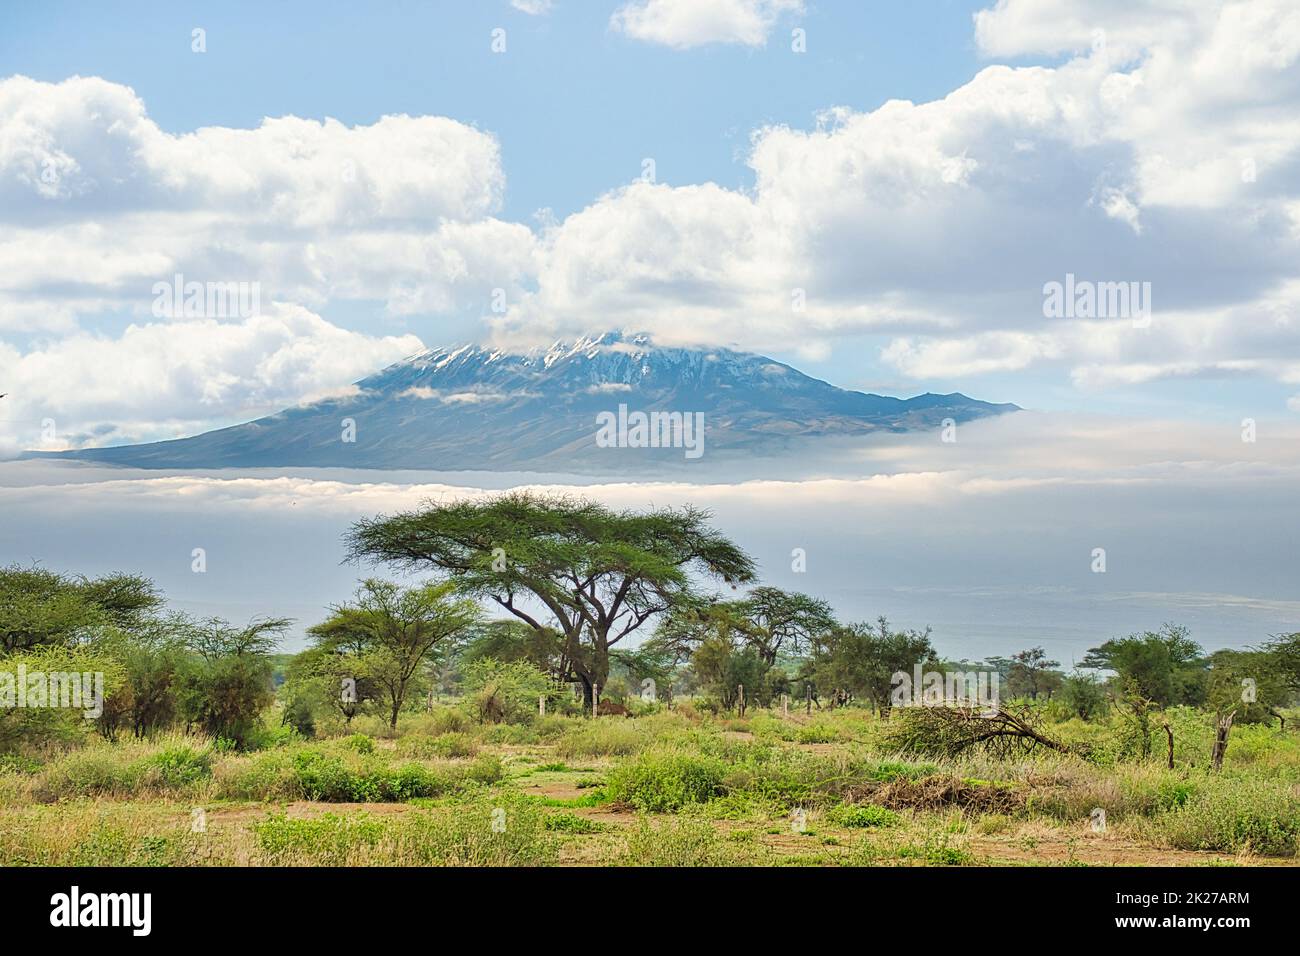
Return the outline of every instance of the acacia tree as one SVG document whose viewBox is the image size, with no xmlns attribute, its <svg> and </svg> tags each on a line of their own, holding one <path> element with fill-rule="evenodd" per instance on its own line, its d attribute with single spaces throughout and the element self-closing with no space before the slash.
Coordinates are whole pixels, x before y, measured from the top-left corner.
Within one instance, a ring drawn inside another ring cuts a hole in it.
<svg viewBox="0 0 1300 956">
<path fill-rule="evenodd" d="M 1060 666 L 1058 661 L 1048 659 L 1045 650 L 1040 646 L 1016 653 L 1011 659 L 1008 670 L 1009 692 L 1012 697 L 1028 696 L 1035 701 L 1042 692 L 1050 698 L 1052 691 L 1061 684 L 1061 675 L 1054 669 Z"/>
<path fill-rule="evenodd" d="M 329 619 L 308 631 L 316 638 L 318 648 L 350 653 L 359 674 L 379 689 L 387 703 L 390 728 L 396 729 L 400 711 L 423 666 L 438 646 L 467 634 L 479 619 L 479 609 L 473 601 L 453 598 L 455 585 L 449 581 L 404 589 L 395 583 L 369 578 L 359 588 L 352 603 L 335 606 Z"/>
<path fill-rule="evenodd" d="M 144 625 L 162 605 L 162 599 L 152 582 L 139 576 L 116 574 L 96 579 L 70 576 L 36 567 L 0 566 L 0 653 L 8 654 L 48 645 L 70 644 L 101 634 L 110 626 L 127 631 Z"/>
<path fill-rule="evenodd" d="M 938 661 L 928 631 L 894 631 L 882 615 L 874 625 L 860 623 L 838 626 L 815 641 L 811 672 L 819 693 L 830 693 L 832 704 L 846 702 L 854 696 L 864 696 L 883 716 L 887 716 L 892 706 L 893 678 L 897 672 L 909 672 L 916 663 L 930 664 Z"/>
<path fill-rule="evenodd" d="M 610 650 L 659 613 L 696 598 L 693 574 L 737 585 L 754 579 L 753 562 L 734 543 L 707 525 L 708 514 L 690 506 L 639 512 L 613 510 L 583 499 L 512 492 L 483 501 L 428 503 L 421 510 L 359 521 L 346 536 L 349 558 L 388 562 L 412 569 L 433 566 L 448 574 L 464 594 L 492 601 L 537 631 L 554 630 L 562 636 L 563 646 L 555 677 L 582 682 L 585 704 L 591 705 L 594 685 L 604 686 L 608 678 Z"/>
<path fill-rule="evenodd" d="M 1285 702 L 1287 695 L 1286 679 L 1277 671 L 1275 655 L 1265 652 L 1224 649 L 1210 654 L 1207 702 L 1214 709 L 1216 737 L 1211 756 L 1211 768 L 1216 771 L 1220 770 L 1228 747 L 1230 733 L 1235 721 L 1240 718 L 1242 722 L 1265 722 L 1271 716 L 1279 716 L 1276 709 Z"/>
<path fill-rule="evenodd" d="M 187 644 L 198 656 L 184 672 L 180 698 L 180 707 L 188 722 L 214 737 L 231 739 L 241 748 L 246 744 L 261 712 L 273 699 L 271 655 L 279 637 L 292 621 L 288 619 L 255 619 L 242 629 L 220 619 L 213 618 L 193 625 Z"/>
<path fill-rule="evenodd" d="M 1205 690 L 1205 665 L 1202 648 L 1192 640 L 1187 628 L 1166 624 L 1159 631 L 1110 640 L 1090 650 L 1079 666 L 1088 669 L 1108 669 L 1116 673 L 1120 687 L 1162 708 L 1176 704 L 1198 705 L 1203 702 Z"/>
<path fill-rule="evenodd" d="M 783 650 L 796 654 L 804 652 L 817 637 L 833 628 L 836 624 L 831 607 L 827 602 L 802 593 L 788 592 L 769 586 L 762 586 L 754 589 L 744 600 L 734 603 L 736 630 L 770 668 Z"/>
<path fill-rule="evenodd" d="M 1272 669 L 1284 683 L 1287 689 L 1293 693 L 1300 692 L 1300 632 L 1291 634 L 1275 636 L 1263 646 L 1263 651 L 1271 656 L 1273 666 Z"/>
<path fill-rule="evenodd" d="M 726 602 L 699 601 L 676 606 L 660 623 L 653 642 L 682 659 L 693 655 L 695 671 L 705 683 L 720 686 L 732 678 L 721 678 L 719 660 L 736 658 L 726 667 L 743 672 L 746 691 L 764 702 L 788 682 L 783 671 L 774 668 L 780 654 L 802 654 L 837 627 L 829 603 L 807 595 L 765 586 L 754 589 L 745 599 Z M 708 645 L 705 666 L 698 661 L 699 652 Z M 704 673 L 715 675 L 706 679 Z"/>
</svg>

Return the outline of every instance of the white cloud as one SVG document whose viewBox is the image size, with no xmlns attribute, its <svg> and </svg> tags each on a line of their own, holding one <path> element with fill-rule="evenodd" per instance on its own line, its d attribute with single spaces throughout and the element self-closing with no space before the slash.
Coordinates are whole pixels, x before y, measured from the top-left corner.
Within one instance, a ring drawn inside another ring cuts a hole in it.
<svg viewBox="0 0 1300 956">
<path fill-rule="evenodd" d="M 611 17 L 610 26 L 635 39 L 681 49 L 711 44 L 738 44 L 751 47 L 763 47 L 779 18 L 786 14 L 802 14 L 803 0 L 633 0 L 617 10 Z"/>
<path fill-rule="evenodd" d="M 883 351 L 882 358 L 900 371 L 917 378 L 950 378 L 1000 371 L 1014 371 L 1028 366 L 1039 359 L 1057 357 L 1061 350 L 1049 337 L 1020 332 L 989 332 L 963 339 L 934 339 L 918 343 L 907 337 L 894 339 Z"/>
<path fill-rule="evenodd" d="M 878 436 L 832 456 L 801 459 L 799 474 L 814 480 L 776 480 L 764 461 L 747 462 L 744 475 L 691 482 L 536 484 L 535 476 L 499 475 L 467 484 L 464 474 L 429 473 L 413 485 L 405 473 L 292 470 L 272 477 L 242 471 L 179 475 L 68 462 L 0 462 L 0 512 L 7 520 L 0 541 L 0 564 L 17 560 L 88 573 L 124 568 L 151 576 L 177 604 L 244 620 L 253 614 L 294 614 L 306 628 L 375 567 L 342 565 L 340 537 L 354 519 L 520 487 L 593 498 L 613 507 L 638 509 L 692 504 L 712 511 L 711 523 L 755 557 L 763 582 L 826 597 L 844 620 L 871 620 L 882 613 L 904 626 L 934 625 L 937 645 L 953 657 L 975 657 L 1041 643 L 1081 653 L 1105 640 L 1172 620 L 1188 624 L 1208 647 L 1249 644 L 1300 627 L 1293 538 L 1300 505 L 1300 422 L 1259 421 L 1259 442 L 1245 444 L 1234 421 L 1193 422 L 1024 413 L 962 425 L 958 443 L 940 443 L 932 433 Z M 207 548 L 210 572 L 197 584 L 188 564 L 192 546 Z M 1107 574 L 1090 571 L 1094 547 L 1107 548 Z M 795 545 L 808 554 L 807 573 L 789 571 Z"/>
<path fill-rule="evenodd" d="M 748 161 L 756 180 L 751 190 L 638 183 L 612 192 L 544 232 L 537 256 L 537 284 L 497 323 L 498 341 L 571 335 L 608 325 L 608 315 L 671 342 L 732 342 L 752 348 L 804 348 L 863 331 L 897 335 L 883 347 L 882 359 L 917 378 L 1010 371 L 1045 363 L 1062 363 L 1078 383 L 1185 374 L 1269 374 L 1284 361 L 1300 362 L 1300 265 L 1300 10 L 1279 0 L 1205 4 L 1162 27 L 1170 3 L 1099 0 L 1091 5 L 1025 4 L 1010 0 L 976 19 L 981 48 L 996 55 L 1081 51 L 1056 67 L 989 67 L 941 100 L 919 104 L 894 100 L 871 112 L 829 109 L 812 130 L 768 127 L 755 132 Z M 1043 318 L 1042 287 L 1069 273 L 1094 282 L 1150 281 L 1157 307 L 1150 329 L 1135 330 L 1128 319 L 1085 323 Z M 1093 48 L 1092 29 L 1105 29 L 1106 41 Z"/>
<path fill-rule="evenodd" d="M 1192 33 L 1205 30 L 1208 21 L 1213 21 L 1217 5 L 1212 3 L 1187 3 L 1180 0 L 1091 0 L 1081 3 L 1076 0 L 999 0 L 994 7 L 977 12 L 974 17 L 977 45 L 986 56 L 1005 57 L 1039 54 L 1083 53 L 1099 44 L 1107 48 L 1112 56 L 1124 58 L 1136 55 L 1155 41 L 1185 41 Z"/>
<path fill-rule="evenodd" d="M 273 303 L 260 314 L 239 321 L 181 320 L 132 325 L 115 339 L 80 332 L 23 353 L 0 342 L 0 380 L 4 383 L 9 450 L 177 437 L 192 433 L 214 418 L 229 416 L 252 418 L 304 400 L 347 393 L 352 382 L 423 348 L 416 335 L 373 337 L 343 329 L 298 306 Z M 41 422 L 50 418 L 56 429 L 53 443 L 42 441 Z"/>
<path fill-rule="evenodd" d="M 552 7 L 552 0 L 510 0 L 511 6 L 517 10 L 533 16 L 543 15 L 549 13 Z"/>
<path fill-rule="evenodd" d="M 180 136 L 163 132 L 146 114 L 144 104 L 129 88 L 100 79 L 76 77 L 54 85 L 19 76 L 0 81 L 0 329 L 67 328 L 72 314 L 103 308 L 147 309 L 152 283 L 178 272 L 202 281 L 260 281 L 267 295 L 315 305 L 338 299 L 380 299 L 392 314 L 445 310 L 485 299 L 496 286 L 512 290 L 527 269 L 534 240 L 528 227 L 495 219 L 504 187 L 498 144 L 493 136 L 443 117 L 386 116 L 369 126 L 349 127 L 333 119 L 267 118 L 257 129 L 204 128 Z"/>
</svg>

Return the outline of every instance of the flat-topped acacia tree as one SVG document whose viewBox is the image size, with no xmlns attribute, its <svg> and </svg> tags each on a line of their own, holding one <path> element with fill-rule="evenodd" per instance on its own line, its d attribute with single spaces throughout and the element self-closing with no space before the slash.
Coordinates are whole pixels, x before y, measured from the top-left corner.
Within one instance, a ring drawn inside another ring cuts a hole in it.
<svg viewBox="0 0 1300 956">
<path fill-rule="evenodd" d="M 408 569 L 435 568 L 452 578 L 463 594 L 491 600 L 538 631 L 551 627 L 563 636 L 563 652 L 556 677 L 582 682 L 586 704 L 591 705 L 593 685 L 607 684 L 610 650 L 656 615 L 699 598 L 696 581 L 714 579 L 734 586 L 754 580 L 754 563 L 738 546 L 708 525 L 708 513 L 690 506 L 644 511 L 616 511 L 586 499 L 513 492 L 486 499 L 426 504 L 416 511 L 358 521 L 346 536 L 349 559 L 386 562 Z"/>
</svg>

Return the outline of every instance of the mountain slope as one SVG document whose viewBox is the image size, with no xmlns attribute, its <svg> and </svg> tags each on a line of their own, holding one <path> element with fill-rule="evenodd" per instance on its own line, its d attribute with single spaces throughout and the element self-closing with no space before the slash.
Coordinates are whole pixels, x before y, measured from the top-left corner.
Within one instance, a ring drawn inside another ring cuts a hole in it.
<svg viewBox="0 0 1300 956">
<path fill-rule="evenodd" d="M 906 400 L 840 389 L 764 356 L 725 349 L 660 348 L 644 338 L 610 334 L 517 355 L 470 345 L 421 353 L 358 382 L 355 394 L 298 407 L 247 423 L 173 441 L 63 452 L 60 456 L 147 468 L 202 468 L 287 466 L 453 470 L 552 470 L 574 468 L 615 473 L 684 459 L 681 448 L 597 448 L 597 415 L 628 410 L 704 413 L 705 456 L 766 453 L 818 436 L 937 428 L 946 417 L 959 422 L 1016 410 L 1016 405 L 983 403 L 960 394 L 924 395 Z M 345 441 L 347 422 L 355 422 L 355 441 Z"/>
</svg>

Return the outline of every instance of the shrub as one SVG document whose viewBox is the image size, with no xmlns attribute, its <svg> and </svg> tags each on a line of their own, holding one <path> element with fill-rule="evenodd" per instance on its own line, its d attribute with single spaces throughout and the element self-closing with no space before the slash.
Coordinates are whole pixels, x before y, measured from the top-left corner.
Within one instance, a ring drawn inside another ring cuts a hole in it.
<svg viewBox="0 0 1300 956">
<path fill-rule="evenodd" d="M 553 685 L 547 674 L 527 661 L 502 662 L 490 657 L 482 657 L 471 662 L 464 668 L 464 687 L 478 720 L 483 723 L 519 723 L 533 718 L 537 713 L 539 697 L 552 697 L 555 693 Z"/>
<path fill-rule="evenodd" d="M 523 745 L 532 744 L 538 742 L 538 736 L 536 732 L 531 726 L 522 724 L 496 724 L 483 727 L 480 732 L 485 742 L 496 744 Z"/>
<path fill-rule="evenodd" d="M 796 735 L 798 743 L 805 744 L 819 744 L 832 743 L 838 739 L 839 735 L 835 727 L 827 724 L 810 724 L 799 728 Z"/>
<path fill-rule="evenodd" d="M 887 827 L 897 826 L 901 819 L 898 814 L 885 808 L 869 804 L 840 804 L 828 811 L 827 816 L 830 821 L 840 826 L 852 828 Z"/>
<path fill-rule="evenodd" d="M 504 768 L 500 758 L 495 755 L 485 754 L 479 756 L 465 771 L 466 778 L 476 783 L 488 785 L 501 781 L 504 777 Z"/>
<path fill-rule="evenodd" d="M 559 756 L 566 757 L 631 755 L 642 749 L 647 743 L 646 737 L 633 723 L 622 718 L 602 718 L 585 721 L 558 741 L 556 751 Z"/>
<path fill-rule="evenodd" d="M 563 812 L 546 817 L 545 828 L 549 831 L 576 834 L 590 834 L 603 831 L 605 827 L 601 824 L 588 818 L 569 812 Z"/>
<path fill-rule="evenodd" d="M 1155 828 L 1176 848 L 1198 850 L 1247 851 L 1273 856 L 1296 856 L 1300 851 L 1300 802 L 1289 789 L 1244 779 L 1233 779 L 1206 790 L 1155 820 Z"/>
<path fill-rule="evenodd" d="M 435 737 L 420 735 L 410 735 L 397 739 L 396 749 L 399 754 L 420 759 L 443 758 L 457 758 L 473 756 L 478 753 L 478 743 L 471 735 L 461 732 L 448 732 Z"/>
<path fill-rule="evenodd" d="M 351 776 L 340 758 L 314 750 L 304 750 L 294 755 L 293 766 L 297 785 L 304 797 L 310 800 L 335 801 L 349 801 L 352 797 L 352 783 Z"/>
<path fill-rule="evenodd" d="M 946 833 L 930 832 L 921 844 L 907 844 L 898 849 L 897 854 L 899 858 L 907 860 L 916 860 L 931 866 L 956 866 L 969 865 L 975 862 L 973 856 L 963 848 L 951 845 L 951 836 Z"/>
<path fill-rule="evenodd" d="M 34 786 L 35 797 L 39 800 L 50 802 L 64 798 L 109 795 L 129 796 L 136 790 L 145 765 L 131 759 L 127 752 L 106 747 L 94 747 L 66 754 L 46 766 Z"/>
<path fill-rule="evenodd" d="M 375 744 L 373 739 L 365 734 L 357 733 L 348 737 L 343 741 L 343 745 L 361 754 L 370 754 L 374 752 L 375 748 Z"/>
<path fill-rule="evenodd" d="M 284 751 L 273 751 L 251 758 L 228 757 L 218 761 L 213 768 L 214 792 L 217 798 L 247 800 L 272 800 L 295 799 L 302 796 L 297 780 L 293 759 Z"/>
<path fill-rule="evenodd" d="M 464 711 L 456 707 L 436 706 L 428 714 L 429 725 L 428 730 L 431 735 L 436 736 L 447 733 L 468 731 L 472 725 L 472 721 Z"/>
<path fill-rule="evenodd" d="M 340 757 L 313 750 L 305 750 L 293 755 L 293 770 L 296 787 L 306 799 L 327 802 L 397 802 L 419 797 L 429 797 L 451 792 L 459 786 L 454 776 L 440 774 L 420 764 L 409 763 L 396 768 L 388 767 L 374 761 L 367 761 L 350 768 Z M 492 776 L 491 768 L 470 767 L 463 778 L 481 781 Z"/>
<path fill-rule="evenodd" d="M 610 773 L 607 788 L 611 800 L 628 803 L 639 809 L 652 812 L 674 811 L 693 803 L 703 803 L 722 793 L 726 767 L 720 759 L 678 750 L 657 750 L 644 753 L 636 759 L 616 768 Z"/>
<path fill-rule="evenodd" d="M 145 767 L 156 769 L 162 785 L 169 788 L 182 788 L 201 781 L 211 775 L 211 751 L 197 751 L 187 745 L 164 749 L 144 761 Z"/>
</svg>

